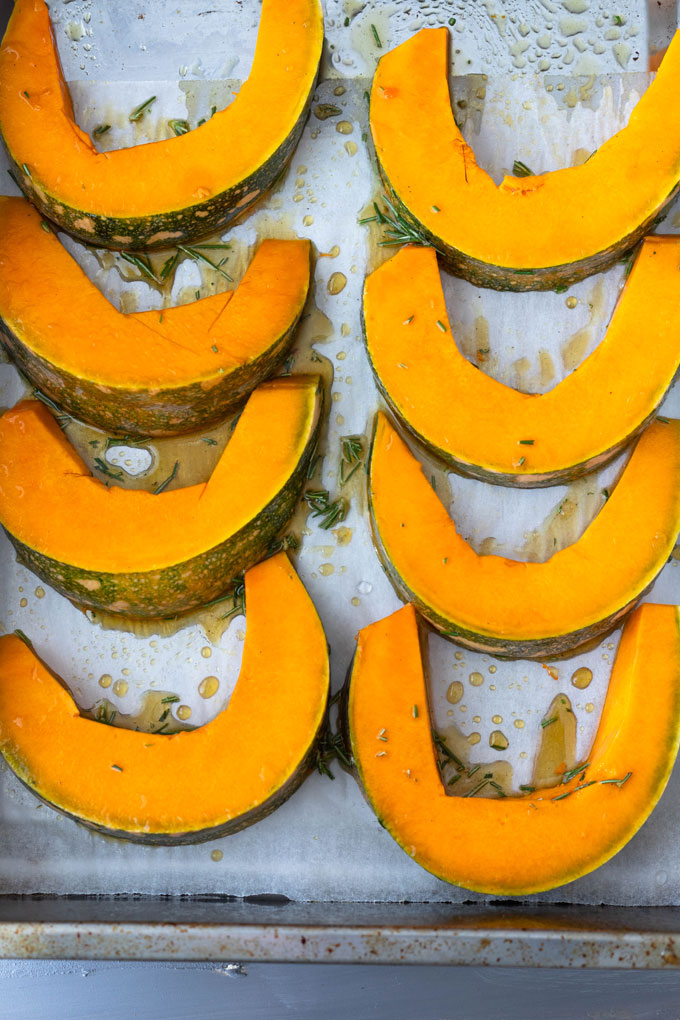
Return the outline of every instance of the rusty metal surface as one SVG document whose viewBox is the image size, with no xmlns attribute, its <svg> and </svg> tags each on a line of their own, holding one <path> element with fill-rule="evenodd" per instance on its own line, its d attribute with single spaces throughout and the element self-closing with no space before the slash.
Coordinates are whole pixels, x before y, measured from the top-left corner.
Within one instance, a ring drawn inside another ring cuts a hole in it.
<svg viewBox="0 0 680 1020">
<path fill-rule="evenodd" d="M 680 966 L 680 911 L 674 908 L 534 908 L 503 904 L 480 907 L 438 904 L 311 904 L 277 903 L 266 897 L 246 901 L 127 899 L 4 898 L 0 903 L 0 955 L 9 958 L 152 960 L 235 962 L 314 962 L 582 968 L 675 968 Z"/>
</svg>

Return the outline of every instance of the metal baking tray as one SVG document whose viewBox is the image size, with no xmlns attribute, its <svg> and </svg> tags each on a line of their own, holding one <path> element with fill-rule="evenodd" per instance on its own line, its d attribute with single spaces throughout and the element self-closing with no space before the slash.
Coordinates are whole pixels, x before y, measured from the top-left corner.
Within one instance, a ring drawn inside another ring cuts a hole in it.
<svg viewBox="0 0 680 1020">
<path fill-rule="evenodd" d="M 274 816 L 234 837 L 198 848 L 136 848 L 89 832 L 37 805 L 0 770 L 0 957 L 420 963 L 570 967 L 674 967 L 680 963 L 680 863 L 673 858 L 680 834 L 680 772 L 677 768 L 667 792 L 648 825 L 616 859 L 577 883 L 522 902 L 499 902 L 438 882 L 407 859 L 373 818 L 350 777 L 337 772 L 334 784 L 316 775 Z M 316 245 L 315 292 L 305 336 L 335 367 L 324 484 L 337 482 L 334 453 L 342 433 L 366 433 L 375 394 L 360 340 L 359 307 L 363 274 L 378 256 L 374 238 L 355 222 L 380 191 L 370 150 L 364 94 L 379 55 L 419 28 L 452 21 L 454 94 L 466 98 L 467 126 L 483 164 L 497 169 L 514 156 L 552 168 L 569 161 L 581 147 L 594 147 L 624 118 L 647 81 L 647 56 L 667 44 L 677 21 L 674 4 L 622 0 L 615 11 L 599 0 L 509 0 L 505 3 L 426 0 L 325 0 L 326 47 L 315 103 L 341 107 L 336 117 L 312 115 L 284 181 L 234 234 L 243 250 L 258 236 L 310 236 Z M 201 115 L 247 75 L 259 13 L 257 0 L 189 0 L 180 7 L 165 0 L 53 0 L 51 7 L 58 43 L 80 121 L 90 131 L 105 108 L 117 130 L 123 109 L 159 91 L 158 117 Z M 572 288 L 579 305 L 567 314 L 559 295 L 497 295 L 448 278 L 444 283 L 455 334 L 468 353 L 491 336 L 492 373 L 526 389 L 544 385 L 536 364 L 524 363 L 542 330 L 550 333 L 557 377 L 600 338 L 619 291 L 622 267 Z M 361 493 L 354 493 L 346 525 L 354 534 L 348 552 L 312 526 L 306 530 L 296 565 L 323 617 L 332 647 L 334 688 L 342 681 L 357 629 L 399 605 L 373 554 Z M 82 706 L 91 706 L 99 675 L 118 659 L 120 634 L 100 628 L 4 559 L 0 616 L 6 628 L 34 629 L 43 658 L 69 679 Z M 520 545 L 537 520 L 554 524 L 554 505 L 564 490 L 542 490 L 526 498 L 461 479 L 451 479 L 451 499 L 471 540 Z M 228 665 L 197 627 L 162 640 L 162 651 L 136 645 L 127 662 L 166 673 L 200 658 L 201 645 L 212 653 L 211 671 Z M 497 696 L 508 699 L 519 670 L 531 677 L 531 691 L 512 714 L 530 719 L 534 701 L 550 689 L 539 664 L 498 665 Z M 581 747 L 592 739 L 616 640 L 614 635 L 600 647 L 591 707 L 578 704 Z M 123 299 L 116 270 L 71 245 L 86 271 L 114 301 Z M 594 510 L 579 489 L 567 494 L 576 508 L 558 541 L 572 541 Z M 680 563 L 671 562 L 653 591 L 656 601 L 680 602 Z M 452 647 L 443 642 L 431 648 L 437 669 L 497 669 L 486 656 L 443 664 Z M 13 404 L 22 388 L 9 365 L 0 364 L 0 404 Z M 128 311 L 150 300 L 148 288 L 133 281 L 121 285 Z M 120 693 L 119 711 L 129 711 L 139 690 Z M 452 711 L 440 694 L 433 699 L 435 716 Z M 515 733 L 516 748 L 527 747 L 529 725 Z M 660 230 L 678 232 L 672 209 Z M 671 414 L 680 411 L 677 391 L 667 405 Z M 11 4 L 0 0 L 3 27 Z M 214 286 L 204 275 L 192 285 Z"/>
</svg>

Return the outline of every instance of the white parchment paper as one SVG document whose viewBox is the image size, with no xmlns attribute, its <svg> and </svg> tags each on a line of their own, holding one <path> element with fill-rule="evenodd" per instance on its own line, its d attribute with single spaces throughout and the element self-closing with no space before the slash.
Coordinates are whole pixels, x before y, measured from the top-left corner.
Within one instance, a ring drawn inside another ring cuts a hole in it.
<svg viewBox="0 0 680 1020">
<path fill-rule="evenodd" d="M 647 24 L 642 3 L 622 2 L 615 10 L 588 0 L 494 3 L 364 3 L 327 0 L 327 49 L 315 103 L 334 103 L 342 114 L 323 120 L 312 115 L 282 185 L 230 237 L 248 246 L 267 236 L 309 236 L 319 256 L 315 262 L 313 302 L 331 323 L 317 349 L 335 365 L 323 485 L 337 493 L 340 436 L 367 432 L 378 400 L 361 341 L 359 314 L 363 278 L 377 256 L 368 231 L 356 221 L 379 190 L 368 141 L 366 90 L 379 53 L 372 24 L 384 51 L 423 26 L 451 21 L 453 96 L 467 98 L 465 131 L 481 162 L 499 179 L 517 157 L 538 171 L 578 162 L 625 122 L 649 79 L 645 71 L 649 44 L 662 30 Z M 484 899 L 436 880 L 402 853 L 372 815 L 353 780 L 334 767 L 335 781 L 315 775 L 273 816 L 235 836 L 194 847 L 145 848 L 98 836 L 40 805 L 3 766 L 0 772 L 0 892 L 101 893 L 278 893 L 297 899 L 446 900 Z M 163 137 L 170 117 L 194 119 L 229 101 L 232 85 L 247 76 L 254 47 L 260 4 L 225 0 L 187 3 L 77 0 L 52 5 L 58 41 L 80 123 L 87 130 L 110 121 L 109 147 Z M 164 638 L 102 629 L 18 564 L 5 537 L 0 540 L 0 625 L 5 632 L 21 628 L 86 709 L 106 695 L 120 713 L 136 713 L 149 689 L 175 690 L 200 725 L 224 707 L 237 678 L 246 620 L 239 615 L 217 643 L 198 624 Z M 470 749 L 471 763 L 501 757 L 513 763 L 515 784 L 528 783 L 542 718 L 556 693 L 568 693 L 578 720 L 577 752 L 585 758 L 596 728 L 618 639 L 615 633 L 594 650 L 556 664 L 557 679 L 538 663 L 506 663 L 462 650 L 438 637 L 431 637 L 432 711 L 438 727 L 456 724 L 464 735 L 480 734 Z M 621 265 L 561 293 L 502 295 L 444 276 L 448 311 L 456 340 L 467 357 L 488 346 L 485 370 L 506 383 L 535 392 L 552 387 L 601 340 L 624 279 Z M 343 534 L 320 530 L 310 518 L 295 564 L 323 619 L 331 647 L 334 690 L 343 682 L 358 629 L 400 607 L 373 550 L 364 498 L 354 491 Z M 449 475 L 450 492 L 441 492 L 461 533 L 476 547 L 522 558 L 541 558 L 545 534 L 563 545 L 575 540 L 602 503 L 598 492 L 615 481 L 625 457 L 604 471 L 576 485 L 520 493 Z M 680 776 L 677 771 L 648 825 L 613 861 L 581 881 L 534 899 L 598 903 L 680 903 Z M 125 282 L 80 245 L 64 239 L 87 272 L 114 303 L 131 302 L 139 309 L 158 307 L 160 296 L 141 282 Z M 650 601 L 680 601 L 679 564 L 671 559 L 655 585 Z M 0 405 L 11 406 L 25 390 L 13 366 L 0 363 Z M 159 97 L 141 127 L 132 128 L 126 114 L 151 94 Z M 195 266 L 185 265 L 175 289 L 208 285 Z M 571 674 L 583 664 L 593 670 L 593 683 L 583 692 L 570 686 Z M 197 687 L 207 674 L 220 677 L 218 696 L 201 699 Z M 510 741 L 506 753 L 490 751 L 489 735 L 500 728 Z M 444 695 L 453 679 L 463 682 L 465 696 L 453 706 Z M 678 387 L 667 398 L 664 413 L 680 414 Z M 337 272 L 347 279 L 339 294 L 327 285 Z M 677 231 L 673 209 L 660 231 Z M 478 687 L 468 681 L 473 671 L 485 679 Z M 131 465 L 144 467 L 143 451 Z M 112 463 L 125 464 L 125 450 Z"/>
</svg>

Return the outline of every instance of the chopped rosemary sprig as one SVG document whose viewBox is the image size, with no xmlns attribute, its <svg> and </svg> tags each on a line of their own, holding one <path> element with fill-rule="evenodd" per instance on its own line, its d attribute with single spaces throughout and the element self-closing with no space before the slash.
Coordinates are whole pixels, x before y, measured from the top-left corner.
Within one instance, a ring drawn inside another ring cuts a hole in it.
<svg viewBox="0 0 680 1020">
<path fill-rule="evenodd" d="M 526 458 L 523 456 L 519 459 L 518 466 L 521 467 L 525 464 Z"/>
<path fill-rule="evenodd" d="M 376 202 L 373 203 L 375 214 L 374 221 L 385 228 L 386 239 L 379 242 L 379 246 L 399 246 L 407 244 L 426 245 L 427 241 L 421 233 L 401 215 L 387 195 L 383 194 L 383 199 L 386 209 L 382 211 Z"/>
<path fill-rule="evenodd" d="M 147 99 L 132 111 L 129 116 L 129 121 L 134 123 L 140 120 L 145 113 L 158 98 L 154 95 Z"/>
<path fill-rule="evenodd" d="M 460 773 L 454 773 L 452 777 L 447 781 L 447 786 L 451 786 L 453 785 L 460 780 L 461 776 Z"/>
<path fill-rule="evenodd" d="M 150 279 L 157 284 L 160 282 L 154 273 L 148 256 L 136 254 L 129 252 L 120 252 L 121 258 L 138 269 L 142 275 Z"/>
<path fill-rule="evenodd" d="M 531 793 L 535 792 L 536 788 L 530 785 L 524 784 L 523 784 L 519 786 L 520 791 Z"/>
<path fill-rule="evenodd" d="M 116 480 L 121 481 L 124 479 L 124 475 L 119 471 L 112 470 L 106 461 L 99 457 L 96 457 L 94 461 L 96 470 L 100 471 L 103 474 Z"/>
<path fill-rule="evenodd" d="M 519 445 L 534 445 L 535 441 L 534 439 L 520 439 L 518 442 Z"/>
<path fill-rule="evenodd" d="M 318 772 L 332 780 L 336 779 L 329 767 L 335 758 L 340 761 L 348 768 L 352 768 L 352 759 L 344 743 L 343 737 L 340 732 L 332 732 L 329 728 L 322 738 L 317 749 L 315 763 Z M 379 756 L 385 755 L 385 751 L 379 752 Z"/>
<path fill-rule="evenodd" d="M 567 783 L 590 767 L 590 761 L 584 764 L 576 766 L 563 774 L 562 781 L 563 785 Z"/>
<path fill-rule="evenodd" d="M 171 474 L 154 489 L 152 494 L 157 495 L 163 492 L 172 481 L 173 481 L 177 474 L 179 466 L 179 461 L 175 461 Z"/>
<path fill-rule="evenodd" d="M 479 770 L 481 766 L 478 764 L 473 766 L 467 770 L 467 774 L 468 778 L 470 778 Z M 485 778 L 489 778 L 487 777 L 485 776 Z"/>
<path fill-rule="evenodd" d="M 570 288 L 565 284 L 557 284 L 554 289 L 554 293 L 559 294 L 566 292 Z"/>
<path fill-rule="evenodd" d="M 179 251 L 176 251 L 173 255 L 169 256 L 162 266 L 159 275 L 160 282 L 164 282 L 169 275 L 174 269 L 179 259 Z"/>
<path fill-rule="evenodd" d="M 111 128 L 111 124 L 99 124 L 93 131 L 93 136 L 98 138 L 107 133 Z"/>
<path fill-rule="evenodd" d="M 117 710 L 108 708 L 106 703 L 102 703 L 97 708 L 95 715 L 96 720 L 107 725 L 113 725 L 113 723 L 117 714 Z"/>
<path fill-rule="evenodd" d="M 122 767 L 116 764 L 111 764 L 111 769 L 121 773 L 124 771 Z"/>
<path fill-rule="evenodd" d="M 16 636 L 28 646 L 29 648 L 33 649 L 33 643 L 21 629 L 15 629 L 12 633 Z"/>
<path fill-rule="evenodd" d="M 379 35 L 375 24 L 371 23 L 370 27 L 377 47 L 382 49 L 382 42 Z"/>
<path fill-rule="evenodd" d="M 211 110 L 210 117 L 206 118 L 202 118 L 198 120 L 197 125 L 199 127 L 206 123 L 210 119 L 214 116 L 217 111 L 217 107 L 212 105 Z"/>
<path fill-rule="evenodd" d="M 214 270 L 220 273 L 228 281 L 233 282 L 233 278 L 221 268 L 221 265 L 216 264 L 201 252 L 198 247 L 190 247 L 182 245 L 178 245 L 178 250 L 194 260 L 207 265 Z"/>
<path fill-rule="evenodd" d="M 232 594 L 232 608 L 220 618 L 224 619 L 235 614 L 243 614 L 245 610 L 245 585 L 243 577 L 232 578 L 233 591 Z"/>
<path fill-rule="evenodd" d="M 57 422 L 62 429 L 66 428 L 72 421 L 73 419 L 67 414 L 53 401 L 39 390 L 35 389 L 32 392 L 33 397 L 46 405 L 54 412 Z"/>
<path fill-rule="evenodd" d="M 201 441 L 207 444 L 208 445 L 213 446 L 218 445 L 216 440 L 210 437 L 201 437 Z"/>
<path fill-rule="evenodd" d="M 479 792 L 485 787 L 489 784 L 489 780 L 483 779 L 480 783 L 471 790 L 462 795 L 465 797 L 471 797 L 475 795 Z"/>
<path fill-rule="evenodd" d="M 541 720 L 541 727 L 544 728 L 556 722 L 557 721 L 557 717 L 552 717 L 550 718 Z"/>
<path fill-rule="evenodd" d="M 418 707 L 415 703 L 412 708 L 412 715 L 415 720 L 419 717 L 419 711 Z"/>
<path fill-rule="evenodd" d="M 231 250 L 232 246 L 230 243 L 224 242 L 215 243 L 195 244 L 191 247 L 196 250 Z"/>
<path fill-rule="evenodd" d="M 519 160 L 515 160 L 513 164 L 513 175 L 516 177 L 522 177 L 533 176 L 534 172 L 526 164 Z"/>
<path fill-rule="evenodd" d="M 656 421 L 663 424 L 668 424 L 670 423 L 670 419 L 666 417 L 659 415 L 656 416 Z"/>
<path fill-rule="evenodd" d="M 438 750 L 441 751 L 444 756 L 451 760 L 459 771 L 465 771 L 465 766 L 461 759 L 451 751 L 444 740 L 436 731 L 432 730 L 432 736 L 433 742 Z"/>
<path fill-rule="evenodd" d="M 632 775 L 630 770 L 623 778 L 619 779 L 613 778 L 614 779 L 599 780 L 600 785 L 614 784 L 620 787 L 625 784 Z"/>
<path fill-rule="evenodd" d="M 347 502 L 341 497 L 331 502 L 328 490 L 309 490 L 302 495 L 312 511 L 312 517 L 323 517 L 318 526 L 324 530 L 329 530 L 334 524 L 344 520 L 347 512 Z"/>
<path fill-rule="evenodd" d="M 181 119 L 172 119 L 168 121 L 169 126 L 176 136 L 179 136 L 189 132 L 190 128 L 188 121 Z"/>
<path fill-rule="evenodd" d="M 171 704 L 180 701 L 180 696 L 172 694 L 174 695 L 169 695 L 161 699 L 161 704 Z"/>
<path fill-rule="evenodd" d="M 447 332 L 446 326 L 439 320 L 436 320 L 436 323 L 441 332 Z"/>
<path fill-rule="evenodd" d="M 342 455 L 340 466 L 340 482 L 341 486 L 346 484 L 360 466 L 363 453 L 363 440 L 361 436 L 355 435 L 341 437 Z M 345 475 L 346 466 L 352 469 Z"/>
</svg>

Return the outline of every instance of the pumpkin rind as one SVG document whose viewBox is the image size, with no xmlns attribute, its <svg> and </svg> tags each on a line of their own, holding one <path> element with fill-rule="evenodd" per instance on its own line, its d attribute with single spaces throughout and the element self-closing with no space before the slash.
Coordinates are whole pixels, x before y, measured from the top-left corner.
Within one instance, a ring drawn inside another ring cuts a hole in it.
<svg viewBox="0 0 680 1020">
<path fill-rule="evenodd" d="M 386 829 L 412 859 L 443 880 L 479 892 L 503 896 L 524 895 L 547 890 L 582 877 L 614 856 L 645 822 L 664 791 L 680 746 L 680 618 L 676 606 L 643 604 L 627 622 L 619 646 L 597 735 L 588 757 L 585 781 L 594 784 L 563 797 L 584 781 L 578 776 L 566 784 L 517 797 L 499 799 L 447 796 L 439 774 L 431 736 L 428 697 L 415 612 L 409 605 L 361 631 L 349 682 L 348 727 L 357 775 L 369 802 Z M 376 755 L 376 735 L 382 730 L 388 737 Z M 621 780 L 630 777 L 620 786 L 610 780 Z M 414 719 L 413 704 L 421 709 Z"/>
<path fill-rule="evenodd" d="M 50 806 L 97 831 L 143 843 L 171 845 L 196 842 L 232 834 L 269 814 L 294 792 L 308 774 L 328 698 L 329 668 L 325 635 L 315 608 L 284 552 L 248 570 L 245 576 L 247 626 L 241 671 L 235 691 L 223 712 L 203 727 L 169 736 L 119 729 L 80 716 L 72 697 L 20 639 L 11 635 L 0 639 L 0 752 L 20 780 Z"/>
<path fill-rule="evenodd" d="M 645 594 L 671 554 L 680 526 L 680 420 L 653 423 L 642 435 L 620 479 L 599 512 L 578 541 L 556 553 L 544 563 L 523 562 L 493 555 L 479 556 L 457 532 L 454 523 L 427 480 L 419 463 L 382 413 L 376 416 L 369 475 L 369 503 L 376 547 L 387 572 L 398 592 L 415 606 L 433 626 L 460 645 L 501 657 L 540 659 L 562 655 L 611 631 Z"/>
<path fill-rule="evenodd" d="M 26 402 L 0 418 L 0 519 L 22 563 L 75 604 L 133 617 L 166 617 L 190 610 L 226 592 L 232 578 L 261 559 L 294 511 L 317 440 L 323 397 L 318 377 L 290 377 L 263 384 L 252 395 L 208 483 L 159 493 L 108 487 L 93 479 L 42 403 Z"/>
<path fill-rule="evenodd" d="M 253 389 L 282 363 L 291 345 L 308 294 L 310 275 L 310 243 L 306 240 L 263 240 L 237 289 L 164 310 L 125 315 L 116 310 L 87 277 L 53 233 L 41 228 L 41 217 L 24 199 L 0 197 L 0 341 L 28 379 L 69 414 L 109 433 L 143 437 L 183 433 L 214 424 L 237 409 Z"/>
<path fill-rule="evenodd" d="M 43 0 L 17 0 L 0 51 L 0 128 L 16 180 L 33 203 L 64 230 L 90 244 L 118 249 L 145 250 L 162 249 L 224 228 L 248 211 L 265 193 L 289 162 L 306 121 L 316 80 L 323 41 L 323 15 L 319 0 L 289 0 L 284 13 L 275 0 L 264 0 L 253 67 L 234 102 L 195 130 L 170 139 L 100 154 L 74 121 L 70 99 L 64 82 L 47 9 Z"/>
<path fill-rule="evenodd" d="M 545 395 L 519 393 L 481 372 L 458 351 L 448 320 L 435 252 L 432 248 L 406 247 L 366 278 L 363 313 L 365 342 L 375 378 L 390 407 L 415 437 L 457 472 L 488 482 L 524 488 L 562 484 L 601 467 L 621 452 L 648 424 L 673 381 L 679 365 L 680 306 L 678 302 L 680 243 L 676 237 L 652 237 L 644 241 L 603 340 L 583 364 Z"/>
<path fill-rule="evenodd" d="M 680 75 L 680 33 L 676 35 L 653 82 L 639 101 L 626 127 L 603 144 L 583 165 L 520 178 L 507 175 L 498 187 L 478 163 L 455 123 L 448 88 L 448 30 L 425 29 L 384 56 L 378 66 L 371 93 L 371 128 L 381 175 L 401 215 L 417 229 L 425 242 L 435 246 L 453 272 L 478 286 L 521 291 L 566 286 L 607 268 L 627 253 L 652 228 L 676 194 L 680 183 L 680 135 L 669 129 L 666 112 L 675 96 Z"/>
</svg>

